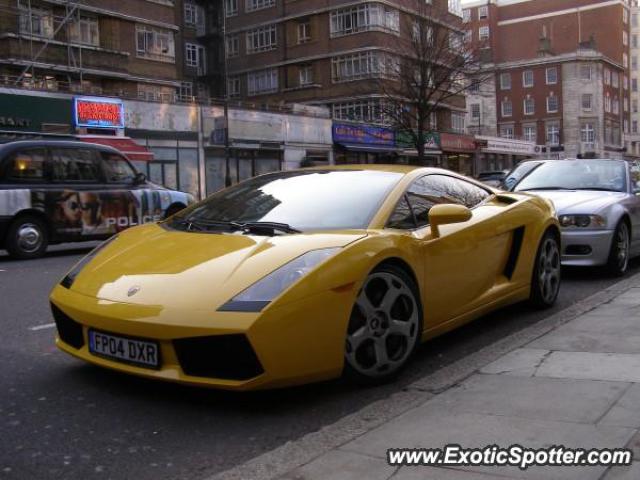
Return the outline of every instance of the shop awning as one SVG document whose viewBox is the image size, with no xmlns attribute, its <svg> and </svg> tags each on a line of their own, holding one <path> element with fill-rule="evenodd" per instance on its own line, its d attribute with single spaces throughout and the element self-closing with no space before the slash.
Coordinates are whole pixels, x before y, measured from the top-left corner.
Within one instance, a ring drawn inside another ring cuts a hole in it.
<svg viewBox="0 0 640 480">
<path fill-rule="evenodd" d="M 103 136 L 78 136 L 77 138 L 83 142 L 92 143 L 113 147 L 125 155 L 131 160 L 136 161 L 150 161 L 154 159 L 154 154 L 145 147 L 137 144 L 131 138 L 127 137 Z"/>
<path fill-rule="evenodd" d="M 392 146 L 376 145 L 358 144 L 342 143 L 338 143 L 341 147 L 351 151 L 359 152 L 378 153 L 397 153 L 402 150 Z"/>
</svg>

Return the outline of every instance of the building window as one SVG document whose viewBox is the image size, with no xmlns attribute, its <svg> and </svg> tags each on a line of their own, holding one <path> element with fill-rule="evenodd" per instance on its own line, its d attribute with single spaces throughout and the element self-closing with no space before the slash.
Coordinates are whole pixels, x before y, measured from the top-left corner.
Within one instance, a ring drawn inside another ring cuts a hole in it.
<svg viewBox="0 0 640 480">
<path fill-rule="evenodd" d="M 383 111 L 380 99 L 365 99 L 361 100 L 356 100 L 348 102 L 336 103 L 332 105 L 333 116 L 335 120 L 350 121 L 356 121 L 377 124 L 384 124 L 384 118 Z"/>
<path fill-rule="evenodd" d="M 512 103 L 510 100 L 506 99 L 502 101 L 501 106 L 501 112 L 503 117 L 511 117 L 513 113 L 513 108 Z"/>
<path fill-rule="evenodd" d="M 638 57 L 635 55 L 634 54 L 631 58 L 631 69 L 635 71 L 636 70 L 638 69 Z"/>
<path fill-rule="evenodd" d="M 527 115 L 533 115 L 535 112 L 535 101 L 533 98 L 529 97 L 524 100 L 524 114 Z"/>
<path fill-rule="evenodd" d="M 480 89 L 481 83 L 479 80 L 471 80 L 471 81 L 469 85 L 469 92 L 472 94 L 478 94 L 480 93 Z"/>
<path fill-rule="evenodd" d="M 591 80 L 592 78 L 592 68 L 591 64 L 582 64 L 580 67 L 580 78 L 583 80 Z"/>
<path fill-rule="evenodd" d="M 623 5 L 623 23 L 628 23 L 629 15 L 629 11 Z"/>
<path fill-rule="evenodd" d="M 527 88 L 529 87 L 533 87 L 534 85 L 534 72 L 531 70 L 527 70 L 523 72 L 523 87 Z"/>
<path fill-rule="evenodd" d="M 534 125 L 527 125 L 523 126 L 523 137 L 525 141 L 534 142 L 538 141 L 537 140 L 537 127 Z"/>
<path fill-rule="evenodd" d="M 278 92 L 278 68 L 273 68 L 249 73 L 247 76 L 247 83 L 248 95 L 254 95 Z"/>
<path fill-rule="evenodd" d="M 193 100 L 193 82 L 181 82 L 178 92 L 179 100 L 185 102 L 189 102 Z"/>
<path fill-rule="evenodd" d="M 70 24 L 69 27 L 69 38 L 71 42 L 86 44 L 90 45 L 99 46 L 100 42 L 99 35 L 99 27 L 97 18 L 82 15 L 77 21 Z"/>
<path fill-rule="evenodd" d="M 582 109 L 586 111 L 591 111 L 592 109 L 592 105 L 593 95 L 591 94 L 583 94 L 582 97 Z"/>
<path fill-rule="evenodd" d="M 241 87 L 240 77 L 236 76 L 228 77 L 227 84 L 227 92 L 229 97 L 231 98 L 240 96 L 240 85 Z"/>
<path fill-rule="evenodd" d="M 247 44 L 246 48 L 247 54 L 252 54 L 277 49 L 277 30 L 275 25 L 268 25 L 270 26 L 260 27 L 247 32 L 246 37 Z"/>
<path fill-rule="evenodd" d="M 558 72 L 557 67 L 551 67 L 546 69 L 546 84 L 549 85 L 557 84 L 558 80 Z"/>
<path fill-rule="evenodd" d="M 632 37 L 632 48 L 638 48 L 638 36 L 637 34 L 633 34 Z"/>
<path fill-rule="evenodd" d="M 627 97 L 625 97 L 623 102 L 623 106 L 624 112 L 629 112 L 629 98 Z"/>
<path fill-rule="evenodd" d="M 625 74 L 623 77 L 623 86 L 624 90 L 628 90 L 629 88 L 629 79 L 627 75 Z"/>
<path fill-rule="evenodd" d="M 628 55 L 627 53 L 623 53 L 623 64 L 624 68 L 628 68 L 629 66 L 629 60 Z"/>
<path fill-rule="evenodd" d="M 238 13 L 238 0 L 224 0 L 225 11 L 225 15 L 228 17 L 237 15 Z"/>
<path fill-rule="evenodd" d="M 299 68 L 299 85 L 304 86 L 313 84 L 313 69 L 312 65 L 301 65 Z"/>
<path fill-rule="evenodd" d="M 632 133 L 638 133 L 638 121 L 634 120 L 632 123 Z"/>
<path fill-rule="evenodd" d="M 193 3 L 193 0 L 187 0 L 184 4 L 184 24 L 191 27 L 200 26 L 204 26 L 204 9 L 200 6 Z"/>
<path fill-rule="evenodd" d="M 509 73 L 502 73 L 500 76 L 500 86 L 501 90 L 510 90 L 511 88 L 511 74 Z"/>
<path fill-rule="evenodd" d="M 474 119 L 479 120 L 481 117 L 481 105 L 479 104 L 471 104 L 471 117 Z"/>
<path fill-rule="evenodd" d="M 501 126 L 500 131 L 500 136 L 503 138 L 510 139 L 514 139 L 515 136 L 514 131 L 514 127 L 512 126 Z"/>
<path fill-rule="evenodd" d="M 487 6 L 482 6 L 478 8 L 478 17 L 480 20 L 485 19 L 487 19 L 489 15 L 488 8 Z"/>
<path fill-rule="evenodd" d="M 478 32 L 479 40 L 485 40 L 489 39 L 490 35 L 490 30 L 489 26 L 483 26 L 479 28 Z"/>
<path fill-rule="evenodd" d="M 559 108 L 559 104 L 558 97 L 552 94 L 551 95 L 547 97 L 547 113 L 557 113 Z"/>
<path fill-rule="evenodd" d="M 42 8 L 31 8 L 30 11 L 24 2 L 19 2 L 19 15 L 20 33 L 43 37 L 52 38 L 54 34 L 53 16 L 51 10 Z"/>
<path fill-rule="evenodd" d="M 612 113 L 618 115 L 620 112 L 620 102 L 618 97 L 616 97 L 613 99 L 612 106 Z"/>
<path fill-rule="evenodd" d="M 172 31 L 153 27 L 145 25 L 136 25 L 136 52 L 138 57 L 160 61 L 175 62 L 175 49 L 174 36 Z"/>
<path fill-rule="evenodd" d="M 584 123 L 581 128 L 581 141 L 584 143 L 595 143 L 595 132 L 594 125 L 590 123 Z"/>
<path fill-rule="evenodd" d="M 298 39 L 299 44 L 310 42 L 312 38 L 311 33 L 311 24 L 309 20 L 305 20 L 298 23 L 297 27 Z"/>
<path fill-rule="evenodd" d="M 381 29 L 399 33 L 400 29 L 399 11 L 380 4 L 374 4 L 368 3 L 352 7 L 335 10 L 331 12 L 330 21 L 330 35 L 334 37 L 353 34 L 373 29 Z"/>
<path fill-rule="evenodd" d="M 469 9 L 464 9 L 463 12 L 463 22 L 466 23 L 470 22 L 471 20 L 471 10 Z"/>
<path fill-rule="evenodd" d="M 619 74 L 616 72 L 612 72 L 612 86 L 615 88 L 619 88 Z"/>
<path fill-rule="evenodd" d="M 604 99 L 604 106 L 605 112 L 610 113 L 611 111 L 611 97 L 607 94 Z"/>
<path fill-rule="evenodd" d="M 461 113 L 457 112 L 451 112 L 451 126 L 453 131 L 457 133 L 465 133 L 465 115 Z"/>
<path fill-rule="evenodd" d="M 603 72 L 604 84 L 606 85 L 610 85 L 611 83 L 611 72 L 608 68 L 604 68 Z"/>
<path fill-rule="evenodd" d="M 200 68 L 204 68 L 205 64 L 205 54 L 204 47 L 196 44 L 185 43 L 185 62 L 188 67 Z"/>
<path fill-rule="evenodd" d="M 375 51 L 364 52 L 336 57 L 332 58 L 332 81 L 336 83 L 380 76 L 385 77 L 392 77 L 399 72 L 399 58 L 387 53 Z"/>
<path fill-rule="evenodd" d="M 247 0 L 245 5 L 247 13 L 248 12 L 259 10 L 275 6 L 276 3 L 275 0 Z"/>
<path fill-rule="evenodd" d="M 639 104 L 638 100 L 633 100 L 632 103 L 632 113 L 638 113 L 639 111 Z"/>
<path fill-rule="evenodd" d="M 473 31 L 471 30 L 465 30 L 464 35 L 464 42 L 467 44 L 472 42 L 473 40 Z"/>
<path fill-rule="evenodd" d="M 628 33 L 625 31 L 623 31 L 623 45 L 626 46 L 628 45 Z"/>
<path fill-rule="evenodd" d="M 232 35 L 228 35 L 225 40 L 227 58 L 231 58 L 239 56 L 239 52 L 240 46 L 239 48 L 240 41 L 238 33 Z"/>
<path fill-rule="evenodd" d="M 555 123 L 551 123 L 546 125 L 546 141 L 548 145 L 555 146 L 560 145 L 560 129 L 559 124 Z"/>
<path fill-rule="evenodd" d="M 637 92 L 638 90 L 638 79 L 636 78 L 632 78 L 631 82 L 631 86 L 632 92 Z"/>
</svg>

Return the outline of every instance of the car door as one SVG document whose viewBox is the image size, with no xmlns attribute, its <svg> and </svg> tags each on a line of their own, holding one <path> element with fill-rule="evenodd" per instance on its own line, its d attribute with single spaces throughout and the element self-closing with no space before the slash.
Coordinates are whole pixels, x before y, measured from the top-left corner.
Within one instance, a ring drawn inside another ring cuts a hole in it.
<svg viewBox="0 0 640 480">
<path fill-rule="evenodd" d="M 102 237 L 101 231 L 95 229 L 94 221 L 96 217 L 94 213 L 95 207 L 92 200 L 95 191 L 99 189 L 101 177 L 93 148 L 59 146 L 50 146 L 46 169 L 50 180 L 50 186 L 44 193 L 44 200 L 45 208 L 55 236 L 60 240 L 77 240 Z"/>
<path fill-rule="evenodd" d="M 416 235 L 423 240 L 421 244 L 424 277 L 423 282 L 424 287 L 425 326 L 428 330 L 479 307 L 485 295 L 495 284 L 504 265 L 511 238 L 508 231 L 502 232 L 497 218 L 494 214 L 482 211 L 482 203 L 491 196 L 491 192 L 457 177 L 437 174 L 424 177 L 415 186 L 414 191 L 408 192 L 409 201 L 423 224 L 428 222 L 429 203 L 452 203 L 464 205 L 472 210 L 472 218 L 466 222 L 442 226 L 439 238 L 433 238 L 430 228 L 426 225 Z"/>
<path fill-rule="evenodd" d="M 129 227 L 162 219 L 163 210 L 159 191 L 147 187 L 146 183 L 136 184 L 136 172 L 127 159 L 115 152 L 100 151 L 100 160 L 104 174 L 107 188 L 102 195 L 103 203 L 106 207 L 105 215 L 110 226 L 115 232 L 123 230 Z"/>
</svg>

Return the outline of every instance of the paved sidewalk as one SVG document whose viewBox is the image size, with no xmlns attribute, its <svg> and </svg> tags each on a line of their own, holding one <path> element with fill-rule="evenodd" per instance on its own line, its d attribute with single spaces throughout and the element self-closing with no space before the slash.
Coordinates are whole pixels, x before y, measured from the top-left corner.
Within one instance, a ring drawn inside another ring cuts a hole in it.
<svg viewBox="0 0 640 480">
<path fill-rule="evenodd" d="M 491 361 L 477 364 L 474 373 L 436 395 L 426 392 L 405 392 L 406 408 L 380 425 L 354 433 L 349 440 L 335 445 L 287 473 L 256 470 L 256 478 L 280 478 L 284 480 L 349 480 L 353 479 L 438 480 L 486 480 L 510 478 L 539 479 L 594 479 L 639 480 L 640 473 L 640 275 L 623 282 L 624 287 L 569 321 L 562 321 Z M 441 448 L 448 444 L 460 444 L 464 447 L 483 447 L 496 444 L 504 448 L 514 444 L 535 448 L 563 445 L 570 448 L 633 448 L 635 461 L 632 467 L 533 467 L 524 471 L 514 467 L 390 467 L 386 461 L 387 448 Z M 285 448 L 295 453 L 297 441 Z M 219 478 L 234 478 L 231 471 Z M 399 395 L 395 401 L 404 401 Z"/>
</svg>

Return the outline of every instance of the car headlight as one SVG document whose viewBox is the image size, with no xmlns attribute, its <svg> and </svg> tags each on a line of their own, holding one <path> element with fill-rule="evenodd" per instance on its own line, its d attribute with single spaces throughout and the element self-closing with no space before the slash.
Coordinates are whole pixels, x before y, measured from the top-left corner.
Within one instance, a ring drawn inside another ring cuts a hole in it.
<svg viewBox="0 0 640 480">
<path fill-rule="evenodd" d="M 65 288 L 70 289 L 77 276 L 84 267 L 103 249 L 118 237 L 115 235 L 103 242 L 95 248 L 88 254 L 79 261 L 60 282 L 60 285 L 64 286 Z"/>
<path fill-rule="evenodd" d="M 567 227 L 590 228 L 604 228 L 607 222 L 604 218 L 598 215 L 561 215 L 559 219 L 561 226 L 567 228 Z"/>
<path fill-rule="evenodd" d="M 267 275 L 237 295 L 218 309 L 220 311 L 253 312 L 259 312 L 265 307 L 276 297 L 286 289 L 305 275 L 320 263 L 337 253 L 341 248 L 329 248 L 310 251 L 300 256 Z"/>
</svg>

